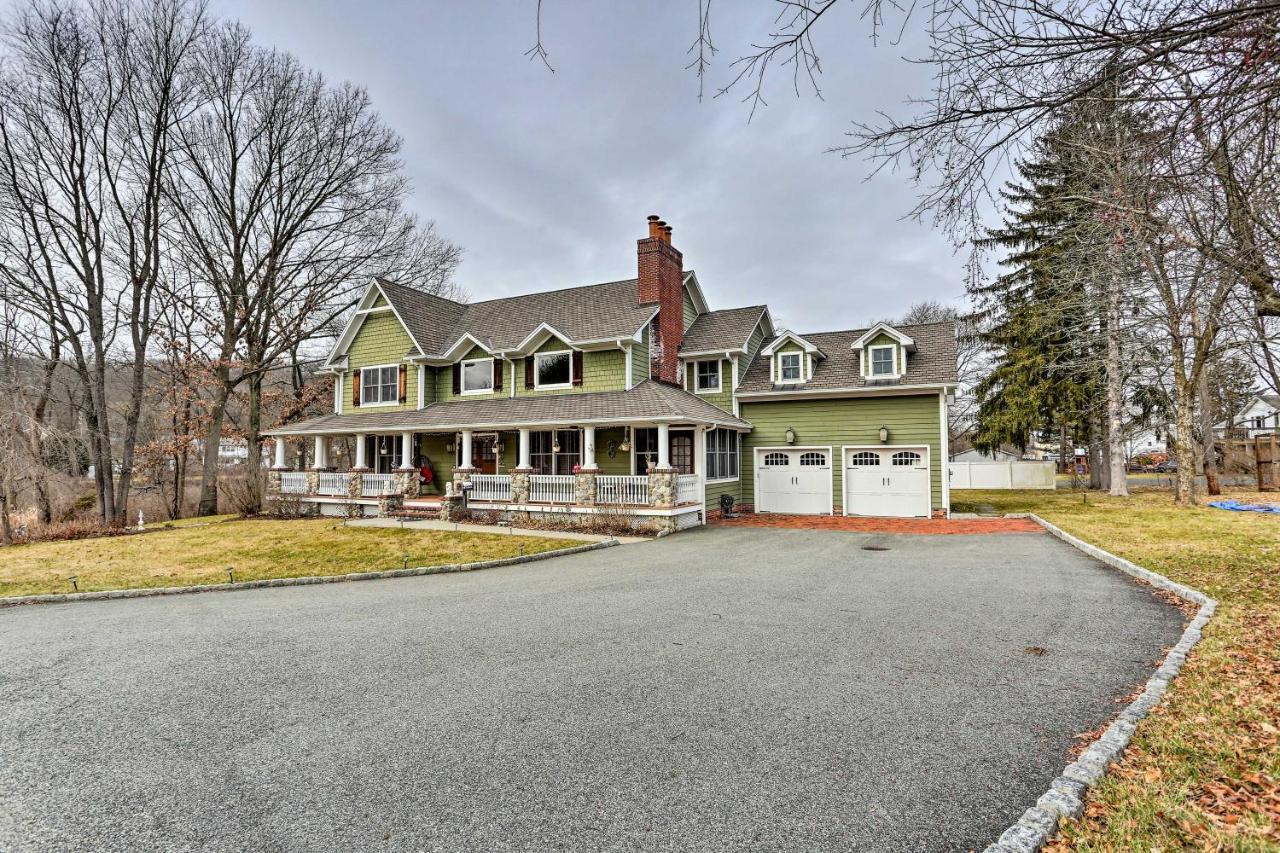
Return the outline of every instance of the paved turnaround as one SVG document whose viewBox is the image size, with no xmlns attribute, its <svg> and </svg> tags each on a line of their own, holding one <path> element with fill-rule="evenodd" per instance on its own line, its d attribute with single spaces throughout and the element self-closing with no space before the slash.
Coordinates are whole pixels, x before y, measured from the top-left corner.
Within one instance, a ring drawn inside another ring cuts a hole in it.
<svg viewBox="0 0 1280 853">
<path fill-rule="evenodd" d="M 1032 804 L 1066 763 L 1073 736 L 1115 715 L 1115 700 L 1147 678 L 1162 647 L 1177 638 L 1182 616 L 1132 581 L 1045 534 L 933 537 L 720 527 L 539 563 L 462 575 L 0 610 L 0 850 L 478 850 L 980 850 Z"/>
</svg>

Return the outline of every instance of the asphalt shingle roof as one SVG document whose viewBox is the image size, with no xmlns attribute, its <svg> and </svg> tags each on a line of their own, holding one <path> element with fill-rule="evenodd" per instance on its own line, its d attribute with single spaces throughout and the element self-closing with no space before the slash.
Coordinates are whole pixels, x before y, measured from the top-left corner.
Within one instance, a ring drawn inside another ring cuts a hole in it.
<svg viewBox="0 0 1280 853">
<path fill-rule="evenodd" d="M 745 347 L 750 335 L 767 309 L 765 305 L 712 311 L 699 315 L 684 335 L 680 351 L 693 353 L 717 350 L 739 350 Z"/>
<path fill-rule="evenodd" d="M 378 280 L 391 303 L 428 356 L 440 356 L 466 332 L 492 350 L 499 351 L 514 349 L 544 322 L 575 342 L 632 337 L 653 314 L 657 305 L 639 303 L 636 279 L 624 280 L 463 304 L 434 296 L 385 280 Z"/>
<path fill-rule="evenodd" d="M 852 343 L 865 333 L 866 328 L 835 332 L 807 333 L 800 336 L 820 348 L 827 357 L 817 361 L 812 378 L 803 385 L 788 384 L 780 387 L 770 382 L 769 358 L 757 355 L 744 373 L 738 392 L 794 391 L 881 386 L 883 382 L 870 383 L 861 376 L 858 353 L 852 350 Z M 909 385 L 956 383 L 957 377 L 955 323 L 948 321 L 936 323 L 894 326 L 915 341 L 917 351 L 908 355 L 907 372 L 894 384 Z"/>
<path fill-rule="evenodd" d="M 479 400 L 459 400 L 431 405 L 421 410 L 326 415 L 267 431 L 265 435 L 293 435 L 411 430 L 452 429 L 478 427 L 513 427 L 525 424 L 589 424 L 595 422 L 621 422 L 628 419 L 645 420 L 668 419 L 673 422 L 708 423 L 750 429 L 749 423 L 680 388 L 651 380 L 646 380 L 630 390 L 508 398 L 502 397 Z"/>
</svg>

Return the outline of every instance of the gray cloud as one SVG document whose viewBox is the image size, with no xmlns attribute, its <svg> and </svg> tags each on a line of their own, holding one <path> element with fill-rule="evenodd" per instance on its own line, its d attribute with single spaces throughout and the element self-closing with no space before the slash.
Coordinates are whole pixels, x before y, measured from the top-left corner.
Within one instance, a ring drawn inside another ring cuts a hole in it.
<svg viewBox="0 0 1280 853">
<path fill-rule="evenodd" d="M 533 40 L 532 0 L 480 4 L 388 2 L 354 5 L 335 0 L 242 0 L 219 3 L 215 12 L 248 23 L 260 41 L 289 51 L 331 78 L 367 86 L 379 110 L 405 139 L 404 157 L 415 188 L 413 207 L 467 249 L 459 283 L 476 299 L 632 276 L 635 244 L 648 213 L 659 213 L 675 226 L 675 242 L 699 276 L 714 308 L 767 302 L 784 323 L 801 331 L 843 328 L 900 312 L 909 302 L 930 298 L 955 303 L 963 293 L 963 261 L 943 236 L 925 224 L 900 219 L 912 206 L 914 191 L 901 176 L 886 174 L 866 182 L 867 165 L 823 152 L 841 141 L 852 120 L 893 109 L 928 87 L 927 69 L 900 61 L 912 45 L 873 47 L 852 3 L 821 34 L 823 101 L 804 90 L 795 98 L 785 71 L 774 77 L 767 106 L 748 124 L 748 108 L 735 97 L 697 99 L 697 81 L 685 68 L 697 21 L 693 3 L 659 15 L 654 5 L 558 1 L 545 3 L 544 36 L 555 74 L 522 56 Z M 773 5 L 760 2 L 750 11 L 716 6 L 716 80 L 723 81 L 738 48 L 770 27 Z"/>
</svg>

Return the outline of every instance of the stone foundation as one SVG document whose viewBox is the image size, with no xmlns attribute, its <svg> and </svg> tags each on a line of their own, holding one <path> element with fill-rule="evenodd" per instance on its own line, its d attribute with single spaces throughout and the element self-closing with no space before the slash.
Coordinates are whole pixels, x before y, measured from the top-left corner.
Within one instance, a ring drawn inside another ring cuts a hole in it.
<svg viewBox="0 0 1280 853">
<path fill-rule="evenodd" d="M 582 471 L 575 474 L 575 504 L 581 506 L 595 506 L 597 494 L 596 485 L 596 477 L 599 469 L 591 471 Z"/>
<path fill-rule="evenodd" d="M 456 522 L 465 521 L 469 515 L 464 498 L 461 494 L 455 494 L 442 497 L 439 514 L 439 518 L 446 522 Z"/>
<path fill-rule="evenodd" d="M 649 492 L 652 506 L 656 508 L 671 508 L 676 505 L 677 483 L 678 473 L 673 468 L 654 468 L 649 470 Z"/>
</svg>

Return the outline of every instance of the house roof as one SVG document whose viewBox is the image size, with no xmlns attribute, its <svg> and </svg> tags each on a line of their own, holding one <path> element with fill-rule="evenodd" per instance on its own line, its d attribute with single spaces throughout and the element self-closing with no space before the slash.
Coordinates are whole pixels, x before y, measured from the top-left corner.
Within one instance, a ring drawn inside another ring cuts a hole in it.
<svg viewBox="0 0 1280 853">
<path fill-rule="evenodd" d="M 1266 394 L 1261 394 L 1257 397 L 1268 405 L 1275 409 L 1280 410 L 1280 395 Z"/>
<path fill-rule="evenodd" d="M 465 428 L 501 428 L 528 425 L 551 425 L 650 422 L 662 420 L 711 424 L 749 430 L 749 423 L 680 388 L 651 380 L 646 380 L 630 390 L 475 400 L 458 400 L 430 405 L 423 409 L 391 412 L 365 412 L 326 415 L 266 431 L 264 435 L 281 436 L 412 430 L 453 430 Z"/>
<path fill-rule="evenodd" d="M 859 367 L 859 352 L 851 347 L 867 330 L 863 329 L 805 334 L 801 336 L 821 349 L 828 357 L 815 361 L 813 376 L 804 384 L 774 385 L 770 380 L 769 358 L 761 356 L 754 359 L 743 376 L 737 393 L 781 391 L 791 393 L 808 390 L 827 390 L 898 385 L 923 385 L 956 384 L 957 377 L 955 323 L 945 322 L 899 326 L 898 330 L 916 342 L 917 351 L 909 356 L 907 370 L 901 378 L 890 383 L 883 380 L 869 381 L 862 376 Z"/>
<path fill-rule="evenodd" d="M 491 351 L 515 350 L 541 326 L 547 326 L 573 343 L 632 338 L 656 311 L 657 303 L 639 303 L 636 279 L 630 279 L 515 296 L 464 304 L 427 294 L 384 279 L 377 282 L 428 358 L 442 358 L 464 335 L 469 335 Z"/>
<path fill-rule="evenodd" d="M 699 315 L 684 335 L 680 348 L 681 352 L 694 353 L 734 350 L 745 350 L 750 337 L 767 310 L 767 306 L 760 305 L 739 308 L 711 311 Z"/>
</svg>

